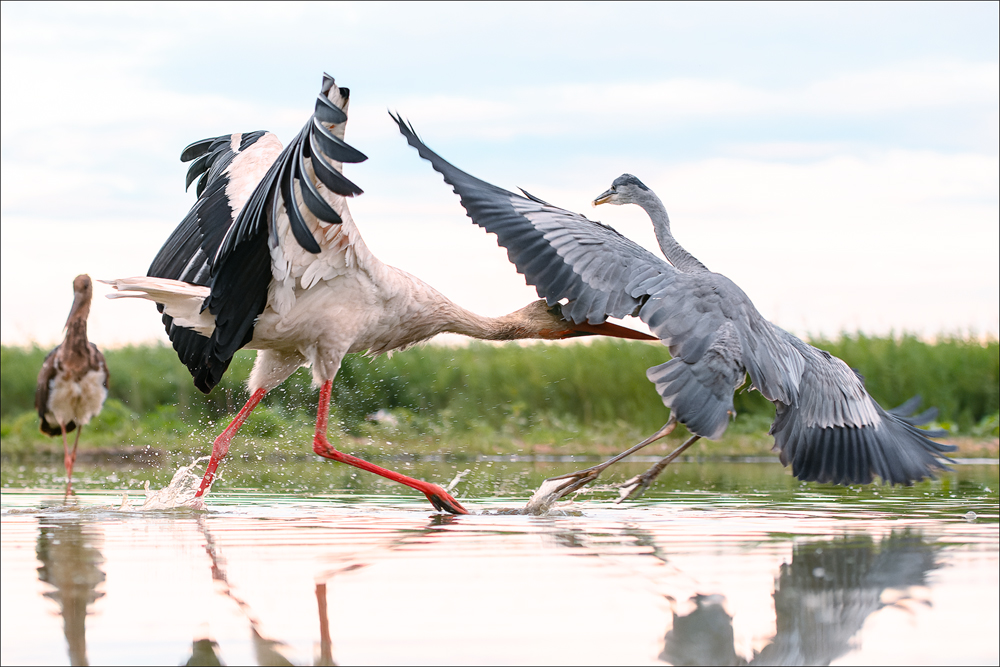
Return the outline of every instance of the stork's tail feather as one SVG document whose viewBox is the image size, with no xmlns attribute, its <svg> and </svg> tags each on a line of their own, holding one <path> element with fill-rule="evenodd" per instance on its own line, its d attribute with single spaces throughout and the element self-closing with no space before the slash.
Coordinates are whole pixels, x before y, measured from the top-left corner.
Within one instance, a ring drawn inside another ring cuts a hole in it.
<svg viewBox="0 0 1000 667">
<path fill-rule="evenodd" d="M 204 300 L 209 296 L 211 290 L 207 287 L 170 279 L 142 276 L 100 282 L 112 285 L 116 291 L 107 295 L 108 298 L 140 298 L 154 302 L 162 306 L 161 311 L 172 318 L 175 325 L 196 331 L 203 336 L 210 336 L 215 328 L 215 318 L 210 312 L 202 309 Z"/>
<path fill-rule="evenodd" d="M 805 425 L 797 407 L 778 404 L 777 416 L 771 430 L 775 438 L 774 450 L 779 451 L 781 463 L 792 466 L 792 474 L 801 481 L 841 484 L 869 484 L 877 475 L 884 483 L 909 485 L 926 478 L 934 478 L 934 472 L 948 469 L 945 464 L 952 461 L 944 455 L 957 450 L 955 446 L 937 443 L 927 437 L 928 433 L 919 429 L 906 417 L 878 408 L 880 422 L 874 425 L 822 427 Z"/>
<path fill-rule="evenodd" d="M 187 367 L 198 389 L 208 394 L 218 383 L 230 364 L 233 352 L 246 342 L 230 345 L 219 352 L 216 337 L 215 315 L 203 305 L 210 292 L 208 287 L 162 278 L 139 276 L 102 282 L 110 285 L 118 291 L 107 294 L 108 298 L 140 298 L 157 303 L 168 326 L 168 334 L 180 359 Z"/>
</svg>

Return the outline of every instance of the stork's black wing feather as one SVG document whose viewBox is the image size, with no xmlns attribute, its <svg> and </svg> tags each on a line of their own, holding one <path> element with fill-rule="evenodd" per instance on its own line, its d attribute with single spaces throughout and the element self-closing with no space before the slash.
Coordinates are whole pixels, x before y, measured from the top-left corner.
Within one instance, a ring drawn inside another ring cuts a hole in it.
<svg viewBox="0 0 1000 667">
<path fill-rule="evenodd" d="M 199 285 L 210 285 L 214 259 L 225 236 L 239 212 L 238 203 L 231 201 L 228 189 L 233 175 L 229 170 L 235 158 L 255 145 L 266 133 L 262 131 L 221 136 L 194 142 L 183 150 L 182 161 L 193 161 L 186 178 L 187 186 L 199 178 L 197 201 L 161 248 L 146 274 L 155 277 L 168 278 Z M 192 330 L 175 326 L 171 317 L 165 313 L 162 317 L 165 328 L 175 350 L 194 377 L 196 386 L 207 393 L 218 383 L 229 364 L 232 355 L 222 358 L 212 353 L 211 340 Z"/>
<path fill-rule="evenodd" d="M 186 364 L 200 390 L 208 393 L 221 379 L 236 351 L 251 341 L 256 320 L 266 306 L 271 273 L 269 244 L 279 244 L 276 228 L 278 216 L 286 215 L 297 242 L 309 252 L 320 253 L 320 247 L 310 231 L 301 211 L 301 205 L 325 223 L 341 223 L 339 215 L 322 196 L 306 170 L 305 159 L 309 159 L 317 179 L 337 195 L 352 196 L 363 191 L 341 174 L 341 162 L 359 162 L 367 158 L 322 123 L 335 124 L 347 122 L 346 112 L 331 99 L 331 94 L 345 106 L 350 92 L 344 87 L 333 91 L 333 79 L 324 74 L 322 92 L 316 101 L 315 112 L 298 136 L 273 161 L 244 204 L 232 201 L 230 188 L 241 154 L 254 149 L 265 132 L 220 136 L 193 143 L 182 151 L 182 161 L 193 161 L 186 178 L 187 186 L 197 180 L 198 200 L 164 245 L 148 270 L 148 275 L 208 286 L 211 290 L 203 305 L 215 318 L 215 330 L 210 338 L 174 325 L 169 315 L 162 316 L 167 332 L 181 360 Z"/>
</svg>

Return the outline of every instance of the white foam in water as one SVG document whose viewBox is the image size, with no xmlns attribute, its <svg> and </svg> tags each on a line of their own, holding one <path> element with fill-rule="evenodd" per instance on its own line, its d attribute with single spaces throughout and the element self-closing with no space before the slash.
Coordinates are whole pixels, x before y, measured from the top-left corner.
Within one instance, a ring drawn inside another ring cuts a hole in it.
<svg viewBox="0 0 1000 667">
<path fill-rule="evenodd" d="M 146 499 L 139 510 L 155 510 L 179 508 L 205 509 L 203 498 L 196 497 L 203 475 L 192 471 L 210 457 L 203 457 L 193 461 L 191 465 L 179 467 L 168 486 L 158 491 L 150 491 L 148 480 L 145 484 Z M 123 498 L 122 510 L 131 507 L 126 494 Z"/>
<path fill-rule="evenodd" d="M 547 512 L 557 500 L 562 497 L 561 489 L 569 483 L 568 479 L 562 478 L 545 480 L 533 494 L 521 512 L 525 514 L 543 514 Z"/>
</svg>

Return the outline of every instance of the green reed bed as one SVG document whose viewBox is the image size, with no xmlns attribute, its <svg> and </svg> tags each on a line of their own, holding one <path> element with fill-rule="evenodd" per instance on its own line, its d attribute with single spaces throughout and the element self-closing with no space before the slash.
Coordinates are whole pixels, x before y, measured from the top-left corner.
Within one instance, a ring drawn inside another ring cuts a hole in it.
<svg viewBox="0 0 1000 667">
<path fill-rule="evenodd" d="M 354 354 L 346 358 L 335 384 L 331 434 L 361 455 L 422 454 L 594 454 L 619 450 L 662 425 L 669 414 L 645 376 L 645 369 L 670 358 L 662 344 L 595 339 L 583 344 L 496 345 L 478 342 L 462 347 L 425 345 L 374 361 Z M 253 352 L 239 352 L 219 387 L 206 397 L 195 389 L 187 372 L 168 346 L 148 345 L 105 350 L 111 377 L 109 401 L 85 433 L 82 448 L 146 447 L 176 452 L 205 452 L 217 433 L 247 398 L 244 384 L 253 362 Z M 892 407 L 917 394 L 940 409 L 939 425 L 980 442 L 965 455 L 994 455 L 1000 406 L 998 342 L 946 336 L 930 344 L 915 337 L 868 337 L 861 334 L 812 342 L 842 358 L 864 375 L 870 392 L 884 405 Z M 268 397 L 247 423 L 234 448 L 242 453 L 308 455 L 318 393 L 307 370 L 301 369 Z M 59 444 L 38 433 L 33 398 L 37 372 L 47 351 L 37 348 L 2 347 L 2 452 L 6 457 L 27 455 Z M 721 442 L 701 447 L 702 454 L 725 456 L 766 454 L 772 441 L 766 435 L 774 407 L 756 392 L 739 392 L 734 402 L 739 417 Z"/>
</svg>

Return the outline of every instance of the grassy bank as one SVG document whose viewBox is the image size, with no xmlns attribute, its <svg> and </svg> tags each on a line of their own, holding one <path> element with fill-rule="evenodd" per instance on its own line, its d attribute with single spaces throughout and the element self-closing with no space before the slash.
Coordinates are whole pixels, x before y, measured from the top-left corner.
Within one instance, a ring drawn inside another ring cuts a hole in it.
<svg viewBox="0 0 1000 667">
<path fill-rule="evenodd" d="M 476 343 L 460 348 L 427 345 L 374 361 L 350 354 L 335 382 L 331 433 L 349 449 L 368 456 L 402 450 L 418 454 L 441 453 L 606 453 L 638 440 L 662 425 L 669 414 L 645 376 L 645 370 L 670 358 L 662 345 L 597 339 L 583 345 L 495 345 Z M 1000 358 L 997 343 L 947 337 L 931 344 L 909 336 L 890 338 L 850 336 L 834 341 L 813 341 L 861 371 L 873 396 L 885 406 L 895 406 L 916 393 L 941 410 L 939 423 L 960 438 L 966 456 L 996 456 L 997 415 L 1000 408 Z M 160 346 L 137 346 L 105 351 L 111 376 L 109 399 L 103 412 L 86 431 L 83 447 L 146 447 L 202 453 L 247 396 L 244 384 L 252 365 L 253 353 L 239 352 L 221 384 L 208 396 L 199 393 L 171 348 Z M 269 395 L 247 423 L 236 450 L 257 455 L 277 451 L 308 452 L 318 394 L 306 369 L 300 369 L 287 383 Z M 38 433 L 32 401 L 37 374 L 47 349 L 2 348 L 2 449 L 5 456 L 19 456 L 60 444 Z M 772 442 L 766 435 L 774 407 L 755 392 L 740 392 L 735 401 L 738 418 L 722 442 L 706 445 L 705 452 L 726 457 L 766 453 Z"/>
</svg>

